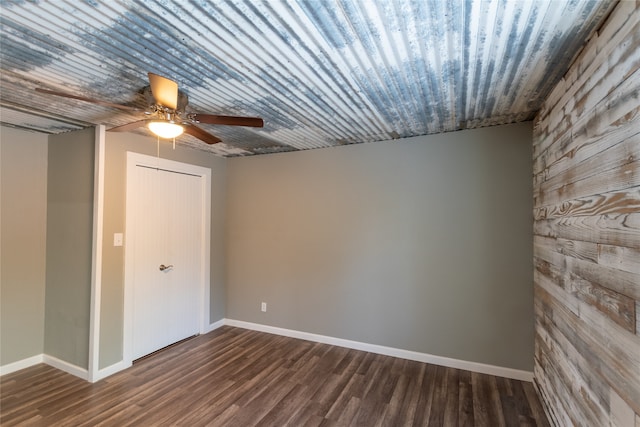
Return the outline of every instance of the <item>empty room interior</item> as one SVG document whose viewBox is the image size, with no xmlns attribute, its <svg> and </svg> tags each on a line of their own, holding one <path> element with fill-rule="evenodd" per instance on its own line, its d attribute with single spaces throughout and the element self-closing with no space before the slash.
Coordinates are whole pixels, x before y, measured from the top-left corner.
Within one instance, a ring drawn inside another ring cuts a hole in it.
<svg viewBox="0 0 640 427">
<path fill-rule="evenodd" d="M 93 1 L 58 0 L 38 2 L 0 1 L 0 424 L 5 425 L 159 425 L 280 426 L 523 425 L 640 427 L 640 1 L 538 0 L 347 0 Z"/>
</svg>

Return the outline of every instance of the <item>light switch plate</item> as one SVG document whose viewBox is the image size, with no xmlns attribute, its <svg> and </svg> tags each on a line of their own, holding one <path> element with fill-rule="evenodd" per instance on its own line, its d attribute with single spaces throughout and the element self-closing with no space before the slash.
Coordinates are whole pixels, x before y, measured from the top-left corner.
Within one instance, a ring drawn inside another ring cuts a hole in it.
<svg viewBox="0 0 640 427">
<path fill-rule="evenodd" d="M 123 233 L 114 233 L 114 241 L 113 245 L 117 247 L 119 246 L 123 246 Z"/>
</svg>

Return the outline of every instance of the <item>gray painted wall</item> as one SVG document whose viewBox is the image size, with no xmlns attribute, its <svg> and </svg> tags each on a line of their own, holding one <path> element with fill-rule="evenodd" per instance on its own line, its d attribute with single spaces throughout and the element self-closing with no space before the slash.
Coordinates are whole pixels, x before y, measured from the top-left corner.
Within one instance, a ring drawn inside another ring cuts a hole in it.
<svg viewBox="0 0 640 427">
<path fill-rule="evenodd" d="M 227 314 L 229 318 L 517 369 L 533 370 L 531 122 L 381 143 L 228 160 L 228 261 Z M 268 312 L 260 312 L 260 302 L 268 302 Z"/>
<path fill-rule="evenodd" d="M 101 301 L 101 321 L 99 363 L 99 368 L 105 368 L 122 360 L 124 281 L 124 247 L 113 247 L 113 234 L 125 231 L 126 152 L 130 151 L 155 156 L 157 147 L 155 138 L 125 133 L 107 133 L 105 161 L 105 197 L 102 288 Z M 212 169 L 211 224 L 211 256 L 210 323 L 225 318 L 226 285 L 225 254 L 226 174 L 226 159 L 192 149 L 178 147 L 174 151 L 170 142 L 161 141 L 160 156 L 164 158 L 205 167 Z"/>
<path fill-rule="evenodd" d="M 83 368 L 88 368 L 89 331 L 93 214 L 94 142 L 94 130 L 90 129 L 49 136 L 48 162 L 47 221 L 47 251 L 44 353 Z"/>
<path fill-rule="evenodd" d="M 0 144 L 2 213 L 1 217 L 2 249 L 0 253 L 1 299 L 0 364 L 4 365 L 44 353 L 83 368 L 88 366 L 92 234 L 94 143 L 94 129 L 51 136 L 2 127 Z M 100 368 L 105 367 L 122 360 L 122 329 L 124 253 L 122 247 L 112 247 L 113 232 L 124 232 L 126 151 L 133 151 L 151 155 L 156 155 L 155 139 L 136 135 L 107 133 L 106 158 L 103 272 L 100 345 Z M 161 157 L 212 168 L 211 289 L 210 320 L 214 322 L 225 317 L 226 288 L 225 256 L 226 160 L 212 155 L 179 147 L 174 151 L 166 141 L 161 148 Z"/>
<path fill-rule="evenodd" d="M 530 123 L 389 142 L 228 160 L 187 149 L 172 150 L 165 142 L 160 150 L 163 157 L 212 168 L 212 257 L 211 322 L 227 317 L 427 353 L 528 370 L 532 367 L 531 212 Z M 58 286 L 53 269 L 47 296 L 47 345 L 44 349 L 45 236 L 47 153 L 54 168 L 50 173 L 52 182 L 65 181 L 65 169 L 74 169 L 73 176 L 86 175 L 88 180 L 70 184 L 82 187 L 66 195 L 56 182 L 50 196 L 55 207 L 49 217 L 62 219 L 63 205 L 91 218 L 93 147 L 68 134 L 53 137 L 51 154 L 47 152 L 46 136 L 2 128 L 1 160 L 2 166 L 2 365 L 44 352 L 83 367 L 87 366 L 91 223 L 76 224 L 72 234 L 56 230 L 48 253 L 55 257 L 61 248 L 60 243 L 82 228 L 87 253 L 77 253 L 76 243 L 62 243 L 85 260 L 84 267 L 72 268 L 78 274 L 77 287 Z M 127 150 L 155 155 L 155 140 L 137 135 L 107 134 L 107 170 L 100 368 L 118 362 L 122 356 L 122 320 L 123 250 L 112 246 L 112 233 L 124 231 L 125 154 Z M 29 253 L 9 252 L 23 236 L 10 238 L 8 221 L 22 220 L 35 242 L 23 248 Z M 18 195 L 29 194 L 30 209 L 12 210 Z M 30 188 L 17 188 L 16 183 L 33 176 Z M 259 311 L 261 300 L 269 303 L 267 314 Z M 85 130 L 84 138 L 93 141 L 93 130 Z"/>
<path fill-rule="evenodd" d="M 0 313 L 0 366 L 38 355 L 43 354 L 45 287 L 46 249 L 47 157 L 47 135 L 0 127 Z"/>
</svg>

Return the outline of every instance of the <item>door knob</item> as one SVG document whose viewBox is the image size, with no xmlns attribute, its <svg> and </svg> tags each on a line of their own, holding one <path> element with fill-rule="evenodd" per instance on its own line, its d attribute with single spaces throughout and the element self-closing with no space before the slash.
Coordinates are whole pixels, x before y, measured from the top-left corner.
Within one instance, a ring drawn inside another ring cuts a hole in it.
<svg viewBox="0 0 640 427">
<path fill-rule="evenodd" d="M 165 266 L 166 265 L 162 264 L 159 267 L 159 269 L 160 271 L 164 271 L 168 269 L 172 269 L 173 267 L 173 265 L 169 265 Z"/>
</svg>

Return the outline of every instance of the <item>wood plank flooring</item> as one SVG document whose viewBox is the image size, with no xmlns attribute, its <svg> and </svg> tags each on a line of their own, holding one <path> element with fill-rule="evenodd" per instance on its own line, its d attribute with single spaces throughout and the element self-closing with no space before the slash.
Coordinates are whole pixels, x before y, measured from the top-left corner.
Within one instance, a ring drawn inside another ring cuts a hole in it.
<svg viewBox="0 0 640 427">
<path fill-rule="evenodd" d="M 531 383 L 523 382 L 263 333 L 225 326 L 208 334 L 196 337 L 136 362 L 133 367 L 93 384 L 43 364 L 3 376 L 0 382 L 0 424 L 7 427 L 17 425 L 52 426 L 351 426 L 549 426 Z"/>
</svg>

